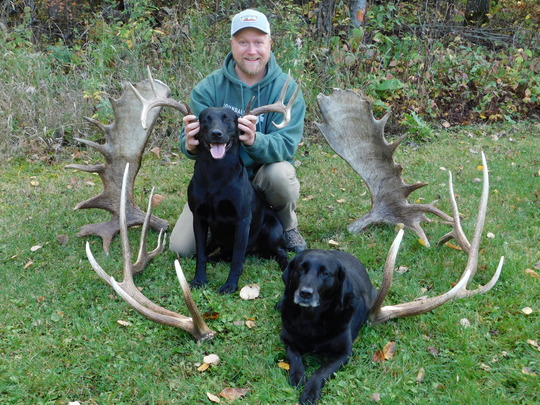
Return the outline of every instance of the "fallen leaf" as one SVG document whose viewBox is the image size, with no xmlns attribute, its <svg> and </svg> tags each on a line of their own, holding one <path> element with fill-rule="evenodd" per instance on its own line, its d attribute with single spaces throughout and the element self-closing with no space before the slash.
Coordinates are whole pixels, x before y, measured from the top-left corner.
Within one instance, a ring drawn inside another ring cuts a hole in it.
<svg viewBox="0 0 540 405">
<path fill-rule="evenodd" d="M 211 354 L 209 355 L 208 355 L 203 358 L 203 362 L 208 364 L 210 365 L 214 364 L 218 364 L 220 360 L 219 356 L 215 354 Z"/>
<path fill-rule="evenodd" d="M 432 346 L 428 346 L 427 348 L 430 353 L 434 356 L 438 355 L 439 354 L 439 350 L 436 347 Z"/>
<path fill-rule="evenodd" d="M 45 301 L 47 299 L 43 296 L 38 296 L 37 298 L 36 296 L 36 301 L 39 303 L 41 303 Z"/>
<path fill-rule="evenodd" d="M 241 398 L 246 395 L 249 390 L 250 389 L 242 388 L 225 388 L 225 389 L 221 391 L 219 395 L 224 398 L 226 399 L 233 400 Z"/>
<path fill-rule="evenodd" d="M 258 298 L 260 294 L 260 286 L 257 284 L 251 284 L 243 287 L 240 292 L 240 298 L 241 298 L 245 300 L 252 300 Z"/>
<path fill-rule="evenodd" d="M 535 278 L 540 278 L 540 275 L 533 270 L 531 269 L 526 269 L 525 272 L 525 274 L 527 274 Z"/>
<path fill-rule="evenodd" d="M 339 246 L 339 242 L 336 241 L 332 239 L 328 241 L 328 245 L 330 246 L 337 247 Z"/>
<path fill-rule="evenodd" d="M 346 202 L 346 199 L 339 199 L 338 198 L 337 203 L 342 204 Z"/>
<path fill-rule="evenodd" d="M 419 371 L 416 378 L 416 381 L 419 385 L 419 383 L 423 382 L 424 378 L 425 378 L 425 370 L 422 366 Z"/>
<path fill-rule="evenodd" d="M 374 402 L 380 402 L 381 396 L 380 398 L 380 393 L 372 393 L 370 397 Z"/>
<path fill-rule="evenodd" d="M 93 181 L 89 180 L 88 180 L 84 183 L 90 186 L 94 186 L 96 185 Z"/>
<path fill-rule="evenodd" d="M 208 398 L 211 402 L 218 403 L 219 403 L 221 402 L 220 398 L 208 392 L 206 394 Z"/>
<path fill-rule="evenodd" d="M 30 249 L 31 252 L 34 252 L 42 248 L 42 246 L 40 245 L 34 245 L 36 246 L 32 246 Z"/>
<path fill-rule="evenodd" d="M 128 327 L 126 326 L 131 326 L 131 323 L 127 321 L 119 320 L 117 320 L 117 323 L 123 326 Z"/>
<path fill-rule="evenodd" d="M 383 349 L 384 358 L 387 360 L 393 358 L 394 356 L 395 351 L 396 347 L 396 343 L 394 342 L 390 342 L 386 344 Z"/>
<path fill-rule="evenodd" d="M 448 128 L 452 125 L 447 121 L 445 119 L 442 123 L 442 125 L 444 128 Z"/>
<path fill-rule="evenodd" d="M 205 312 L 203 315 L 203 319 L 208 320 L 217 320 L 220 316 L 220 314 L 214 311 L 208 311 L 210 312 Z"/>
<path fill-rule="evenodd" d="M 250 329 L 251 329 L 256 327 L 256 323 L 252 320 L 249 320 L 245 322 L 245 325 Z"/>
<path fill-rule="evenodd" d="M 537 349 L 540 350 L 540 346 L 537 340 L 527 339 L 527 343 L 531 345 Z"/>
<path fill-rule="evenodd" d="M 533 313 L 534 312 L 531 307 L 526 307 L 522 309 L 522 312 L 527 315 L 529 315 Z"/>
<path fill-rule="evenodd" d="M 23 268 L 26 270 L 27 269 L 33 264 L 35 263 L 31 260 L 29 261 L 25 264 Z"/>
<path fill-rule="evenodd" d="M 453 249 L 458 250 L 462 250 L 462 248 L 460 246 L 452 244 L 453 243 L 448 242 L 444 244 L 446 245 L 446 246 Z"/>
<path fill-rule="evenodd" d="M 160 154 L 161 148 L 157 147 L 155 147 L 151 149 L 150 148 L 150 152 L 154 154 L 155 156 L 159 158 L 160 156 Z"/>
<path fill-rule="evenodd" d="M 37 180 L 31 180 L 30 183 L 31 186 L 36 187 L 40 184 Z"/>
<path fill-rule="evenodd" d="M 303 197 L 303 201 L 308 201 L 314 199 L 314 196 L 313 195 L 310 195 L 306 196 L 304 199 Z"/>
<path fill-rule="evenodd" d="M 206 371 L 210 366 L 208 363 L 204 363 L 200 365 L 197 369 L 197 371 L 202 372 Z"/>
<path fill-rule="evenodd" d="M 483 362 L 480 366 L 480 368 L 486 371 L 490 371 L 491 369 L 492 368 L 488 365 L 484 363 Z"/>
<path fill-rule="evenodd" d="M 529 367 L 523 367 L 522 369 L 522 373 L 531 376 L 537 376 L 537 374 Z"/>
<path fill-rule="evenodd" d="M 278 363 L 278 367 L 285 370 L 289 371 L 290 369 L 290 365 L 286 362 L 281 361 L 279 362 Z"/>
<path fill-rule="evenodd" d="M 495 237 L 495 236 L 492 232 L 488 232 L 486 236 L 488 239 L 494 239 Z"/>
<path fill-rule="evenodd" d="M 163 195 L 158 194 L 154 194 L 152 197 L 152 207 L 156 207 L 160 204 L 162 203 L 165 198 Z"/>
<path fill-rule="evenodd" d="M 69 237 L 65 234 L 61 234 L 56 237 L 60 245 L 63 246 L 67 245 L 68 241 L 69 241 Z"/>
<path fill-rule="evenodd" d="M 397 270 L 395 271 L 399 274 L 403 274 L 409 270 L 409 268 L 405 266 L 399 266 Z"/>
</svg>

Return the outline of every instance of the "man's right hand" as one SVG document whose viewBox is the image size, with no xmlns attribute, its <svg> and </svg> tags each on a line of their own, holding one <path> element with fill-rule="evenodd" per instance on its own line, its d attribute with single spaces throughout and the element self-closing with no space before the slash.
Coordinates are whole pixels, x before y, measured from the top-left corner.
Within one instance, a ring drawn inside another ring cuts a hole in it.
<svg viewBox="0 0 540 405">
<path fill-rule="evenodd" d="M 201 128 L 199 122 L 194 115 L 187 115 L 183 117 L 184 131 L 186 138 L 186 149 L 190 154 L 195 155 L 197 150 L 197 146 L 199 145 L 199 141 L 195 138 Z"/>
</svg>

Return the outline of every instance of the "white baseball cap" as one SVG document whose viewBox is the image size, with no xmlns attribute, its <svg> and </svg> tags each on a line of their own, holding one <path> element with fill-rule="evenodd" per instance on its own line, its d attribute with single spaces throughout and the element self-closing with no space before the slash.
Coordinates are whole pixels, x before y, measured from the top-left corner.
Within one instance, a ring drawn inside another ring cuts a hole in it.
<svg viewBox="0 0 540 405">
<path fill-rule="evenodd" d="M 239 13 L 234 16 L 231 25 L 231 36 L 233 36 L 239 31 L 245 28 L 254 28 L 259 30 L 269 35 L 270 35 L 270 26 L 268 21 L 265 15 L 257 10 L 248 9 Z"/>
</svg>

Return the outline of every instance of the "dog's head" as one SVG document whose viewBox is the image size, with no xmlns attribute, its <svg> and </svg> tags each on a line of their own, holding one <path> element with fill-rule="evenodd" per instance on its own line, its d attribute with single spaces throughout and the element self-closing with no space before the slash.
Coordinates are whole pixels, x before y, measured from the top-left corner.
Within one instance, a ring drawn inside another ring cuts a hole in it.
<svg viewBox="0 0 540 405">
<path fill-rule="evenodd" d="M 229 108 L 224 107 L 222 108 L 210 107 L 203 110 L 199 115 L 200 130 L 197 136 L 201 146 L 209 151 L 214 159 L 222 159 L 230 148 L 238 143 L 238 138 L 239 134 L 238 127 L 238 116 L 234 111 Z"/>
<path fill-rule="evenodd" d="M 294 257 L 289 263 L 283 274 L 283 280 L 285 284 L 285 295 L 293 295 L 294 303 L 303 307 L 310 307 L 314 308 L 323 305 L 334 304 L 343 300 L 343 295 L 346 288 L 346 275 L 345 270 L 338 258 L 327 251 L 321 250 L 305 250 Z"/>
</svg>

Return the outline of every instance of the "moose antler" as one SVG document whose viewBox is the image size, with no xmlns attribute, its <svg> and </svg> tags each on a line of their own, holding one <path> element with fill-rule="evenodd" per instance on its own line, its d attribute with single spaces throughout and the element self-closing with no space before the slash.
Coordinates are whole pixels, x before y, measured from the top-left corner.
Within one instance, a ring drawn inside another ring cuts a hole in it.
<svg viewBox="0 0 540 405">
<path fill-rule="evenodd" d="M 258 107 L 251 110 L 251 105 L 255 97 L 251 99 L 246 107 L 245 111 L 245 115 L 249 115 L 247 114 L 258 116 L 270 112 L 275 112 L 283 114 L 284 117 L 282 122 L 279 124 L 275 124 L 275 122 L 272 122 L 276 128 L 282 128 L 286 127 L 289 123 L 291 118 L 291 112 L 292 106 L 295 100 L 299 93 L 301 86 L 299 82 L 295 91 L 291 97 L 287 105 L 285 105 L 285 97 L 289 84 L 291 77 L 289 73 L 282 89 L 279 100 L 275 103 L 263 106 Z"/>
<path fill-rule="evenodd" d="M 456 298 L 464 298 L 489 291 L 496 283 L 501 273 L 504 261 L 504 255 L 500 259 L 499 264 L 491 280 L 485 285 L 474 290 L 467 289 L 477 270 L 480 241 L 486 216 L 489 188 L 489 178 L 486 158 L 482 152 L 483 170 L 483 188 L 478 215 L 472 242 L 470 244 L 462 230 L 458 219 L 453 221 L 455 234 L 460 236 L 455 239 L 469 257 L 465 269 L 456 285 L 449 291 L 436 297 L 424 298 L 414 301 L 380 308 L 391 286 L 394 266 L 399 248 L 403 235 L 403 228 L 399 231 L 389 251 L 385 265 L 382 284 L 371 310 L 371 320 L 373 324 L 382 323 L 394 318 L 411 316 L 428 312 Z M 453 190 L 452 177 L 450 172 L 449 181 L 450 196 L 454 213 L 454 218 L 459 218 L 457 204 L 454 197 Z M 468 244 L 469 250 L 464 249 Z"/>
<path fill-rule="evenodd" d="M 160 110 L 153 110 L 149 118 L 150 124 L 144 129 L 137 125 L 141 114 L 141 105 L 137 97 L 131 90 L 127 92 L 124 85 L 124 91 L 118 100 L 110 99 L 114 111 L 115 119 L 111 124 L 106 125 L 89 117 L 84 118 L 99 128 L 105 135 L 106 140 L 104 144 L 100 144 L 87 139 L 75 138 L 76 140 L 93 148 L 102 154 L 106 160 L 104 164 L 88 165 L 70 164 L 64 168 L 69 169 L 75 169 L 99 174 L 102 180 L 104 189 L 99 195 L 77 204 L 74 209 L 100 208 L 113 213 L 112 217 L 108 222 L 104 222 L 84 225 L 76 236 L 81 237 L 91 235 L 96 235 L 102 238 L 104 251 L 108 253 L 113 238 L 119 231 L 119 215 L 118 210 L 123 171 L 126 163 L 130 163 L 127 188 L 126 217 L 128 227 L 142 224 L 146 215 L 135 203 L 133 197 L 133 187 L 136 176 L 140 168 L 143 153 L 149 137 Z M 150 76 L 149 80 L 145 80 L 130 87 L 137 89 L 137 94 L 156 97 L 167 97 L 170 93 L 169 87 L 162 82 L 154 80 Z M 166 230 L 168 226 L 167 221 L 154 216 L 150 220 L 150 227 L 157 231 Z"/>
<path fill-rule="evenodd" d="M 85 246 L 88 259 L 96 273 L 120 295 L 131 307 L 151 321 L 164 325 L 176 327 L 184 330 L 191 334 L 197 341 L 204 341 L 212 338 L 214 334 L 207 326 L 192 298 L 190 289 L 177 259 L 174 264 L 186 304 L 192 317 L 187 317 L 159 306 L 151 301 L 139 291 L 133 280 L 133 275 L 143 270 L 149 261 L 164 250 L 164 238 L 161 231 L 158 240 L 158 246 L 151 252 L 147 252 L 146 247 L 147 230 L 152 208 L 152 192 L 149 199 L 148 208 L 142 228 L 139 254 L 136 263 L 132 265 L 131 260 L 131 254 L 128 237 L 128 231 L 125 214 L 126 210 L 127 190 L 129 175 L 129 162 L 125 168 L 122 184 L 120 203 L 120 230 L 123 258 L 123 274 L 124 280 L 118 284 L 113 277 L 107 274 L 97 262 L 92 253 L 88 241 Z"/>
<path fill-rule="evenodd" d="M 393 154 L 406 135 L 402 136 L 391 144 L 386 141 L 384 135 L 384 127 L 389 117 L 389 112 L 380 120 L 374 119 L 370 100 L 352 91 L 335 89 L 330 96 L 318 95 L 317 100 L 325 122 L 317 125 L 332 148 L 339 155 L 359 174 L 368 186 L 371 196 L 371 211 L 348 226 L 348 230 L 354 233 L 360 232 L 372 224 L 381 223 L 402 224 L 413 230 L 429 247 L 429 241 L 420 225 L 422 221 L 430 222 L 425 213 L 433 214 L 447 221 L 453 221 L 452 217 L 430 204 L 409 204 L 407 198 L 412 192 L 427 185 L 427 183 L 405 184 L 401 176 L 403 170 L 402 166 L 394 162 Z"/>
</svg>

